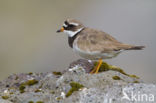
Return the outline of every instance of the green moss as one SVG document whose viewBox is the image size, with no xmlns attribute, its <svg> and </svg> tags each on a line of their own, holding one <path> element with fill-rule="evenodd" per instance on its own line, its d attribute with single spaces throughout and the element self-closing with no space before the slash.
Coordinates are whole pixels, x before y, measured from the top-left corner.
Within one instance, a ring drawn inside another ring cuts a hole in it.
<svg viewBox="0 0 156 103">
<path fill-rule="evenodd" d="M 138 79 L 140 78 L 135 75 L 131 75 L 124 72 L 121 68 L 111 65 L 110 65 L 105 62 L 103 62 L 99 70 L 99 72 L 110 71 L 108 70 L 117 71 L 127 76 Z M 95 68 L 98 64 L 98 62 L 95 62 L 94 65 Z"/>
<path fill-rule="evenodd" d="M 38 83 L 38 81 L 34 79 L 30 80 L 28 80 L 28 81 L 24 83 L 29 86 L 30 86 L 34 85 Z"/>
<path fill-rule="evenodd" d="M 45 103 L 42 101 L 38 101 L 35 103 Z"/>
<path fill-rule="evenodd" d="M 62 73 L 60 72 L 51 72 L 55 75 L 62 75 Z"/>
<path fill-rule="evenodd" d="M 29 80 L 23 83 L 19 86 L 19 89 L 20 93 L 24 93 L 25 91 L 26 86 L 31 86 L 38 83 L 38 81 L 34 79 L 33 80 Z"/>
<path fill-rule="evenodd" d="M 34 73 L 30 72 L 29 71 L 28 75 L 32 75 Z"/>
<path fill-rule="evenodd" d="M 85 87 L 83 85 L 76 82 L 72 82 L 70 83 L 71 89 L 67 92 L 66 97 L 69 97 L 74 91 L 78 91 L 79 89 Z"/>
<path fill-rule="evenodd" d="M 100 67 L 99 72 L 108 71 L 110 67 L 109 66 L 107 63 L 103 62 Z M 98 64 L 98 62 L 95 62 L 94 65 L 95 68 Z"/>
<path fill-rule="evenodd" d="M 135 75 L 128 75 L 131 77 L 139 79 L 139 77 Z"/>
<path fill-rule="evenodd" d="M 135 75 L 131 75 L 124 72 L 121 68 L 114 66 L 111 65 L 110 68 L 111 66 L 110 70 L 117 71 L 127 76 L 138 79 L 140 78 Z"/>
<path fill-rule="evenodd" d="M 132 82 L 135 83 L 139 83 L 139 81 L 135 80 L 137 81 Z"/>
<path fill-rule="evenodd" d="M 118 76 L 113 76 L 112 78 L 115 80 L 120 80 L 122 79 Z"/>
<path fill-rule="evenodd" d="M 25 85 L 21 84 L 19 88 L 20 93 L 24 93 L 25 91 Z"/>
<path fill-rule="evenodd" d="M 3 100 L 4 98 L 5 100 L 9 98 L 9 96 L 2 96 Z"/>
<path fill-rule="evenodd" d="M 35 103 L 33 101 L 29 101 L 28 103 Z"/>
</svg>

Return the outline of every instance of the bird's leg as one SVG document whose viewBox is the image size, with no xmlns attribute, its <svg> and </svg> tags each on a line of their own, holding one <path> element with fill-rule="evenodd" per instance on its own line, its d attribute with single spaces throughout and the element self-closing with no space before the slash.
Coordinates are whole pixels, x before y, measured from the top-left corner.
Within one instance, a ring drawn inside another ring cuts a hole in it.
<svg viewBox="0 0 156 103">
<path fill-rule="evenodd" d="M 98 64 L 90 73 L 91 74 L 95 73 L 96 75 L 98 73 L 102 63 L 102 59 L 99 59 Z"/>
<path fill-rule="evenodd" d="M 89 73 L 92 74 L 96 71 L 96 67 L 98 66 L 94 67 L 94 69 Z"/>
<path fill-rule="evenodd" d="M 100 68 L 102 64 L 102 59 L 99 59 L 99 64 L 97 66 L 95 73 L 96 75 L 98 73 Z"/>
</svg>

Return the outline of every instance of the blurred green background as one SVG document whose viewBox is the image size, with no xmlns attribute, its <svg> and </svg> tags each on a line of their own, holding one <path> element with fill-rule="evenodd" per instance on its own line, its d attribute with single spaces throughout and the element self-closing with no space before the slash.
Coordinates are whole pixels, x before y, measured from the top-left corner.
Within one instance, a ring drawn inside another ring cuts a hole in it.
<svg viewBox="0 0 156 103">
<path fill-rule="evenodd" d="M 72 51 L 68 45 L 67 40 L 67 35 L 62 33 L 57 35 L 56 30 L 62 26 L 63 21 L 68 18 L 74 18 L 79 20 L 84 23 L 84 25 L 104 31 L 110 34 L 122 42 L 139 45 L 144 45 L 147 47 L 141 51 L 129 51 L 121 53 L 118 57 L 106 61 L 110 64 L 118 66 L 122 68 L 127 72 L 131 74 L 136 74 L 147 82 L 156 83 L 156 45 L 156 0 L 63 0 L 0 0 L 0 80 L 4 79 L 9 75 L 13 73 L 30 72 L 45 72 L 57 70 L 64 70 L 68 68 L 69 63 L 80 58 L 79 56 Z"/>
</svg>

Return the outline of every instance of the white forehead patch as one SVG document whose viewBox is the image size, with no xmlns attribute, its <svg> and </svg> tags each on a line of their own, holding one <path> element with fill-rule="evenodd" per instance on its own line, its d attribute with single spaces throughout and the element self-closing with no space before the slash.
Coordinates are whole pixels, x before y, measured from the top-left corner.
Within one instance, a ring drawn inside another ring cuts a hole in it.
<svg viewBox="0 0 156 103">
<path fill-rule="evenodd" d="M 72 37 L 83 29 L 84 28 L 81 28 L 76 31 L 64 30 L 63 32 L 67 34 L 68 34 L 69 37 Z"/>
</svg>

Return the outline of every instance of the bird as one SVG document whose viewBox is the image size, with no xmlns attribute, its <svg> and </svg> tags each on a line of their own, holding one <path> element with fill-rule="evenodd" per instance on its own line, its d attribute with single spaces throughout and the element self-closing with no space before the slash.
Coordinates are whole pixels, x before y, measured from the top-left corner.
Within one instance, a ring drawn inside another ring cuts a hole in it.
<svg viewBox="0 0 156 103">
<path fill-rule="evenodd" d="M 91 28 L 85 26 L 79 21 L 78 20 L 69 18 L 65 20 L 61 29 L 57 30 L 57 33 L 64 32 L 68 37 L 68 42 L 69 46 L 73 49 L 73 51 L 80 55 L 82 57 L 88 60 L 95 61 L 93 60 L 98 61 L 98 65 L 89 73 L 93 74 L 93 73 L 97 74 L 99 71 L 100 66 L 101 66 L 104 59 L 110 59 L 115 57 L 121 53 L 122 52 L 128 50 L 141 50 L 146 47 L 144 46 L 139 46 L 127 44 L 121 42 L 117 40 L 113 37 L 107 33 L 103 31 Z"/>
</svg>

